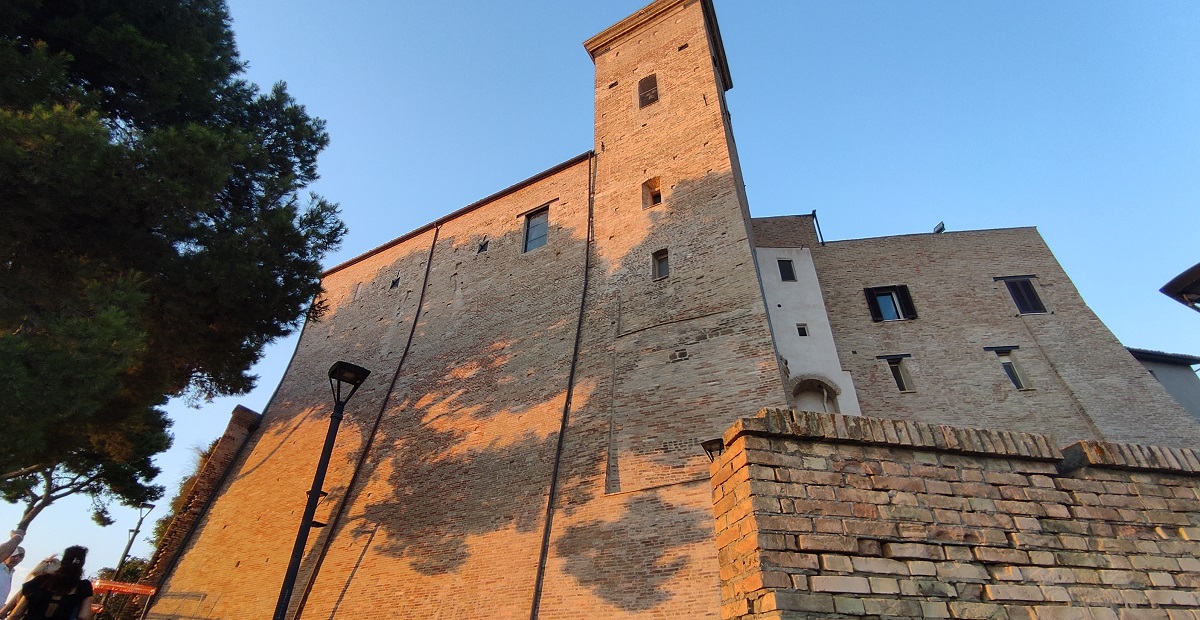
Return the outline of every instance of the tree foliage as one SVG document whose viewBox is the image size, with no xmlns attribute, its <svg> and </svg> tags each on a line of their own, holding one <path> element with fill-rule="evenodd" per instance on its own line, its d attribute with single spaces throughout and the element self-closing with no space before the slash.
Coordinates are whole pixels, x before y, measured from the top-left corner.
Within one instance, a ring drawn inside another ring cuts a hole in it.
<svg viewBox="0 0 1200 620">
<path fill-rule="evenodd" d="M 95 468 L 123 464 L 145 476 L 151 472 L 140 464 L 147 448 L 168 445 L 129 439 L 155 426 L 165 438 L 166 420 L 159 408 L 171 395 L 202 399 L 247 392 L 255 383 L 248 371 L 266 344 L 293 331 L 305 317 L 320 313 L 310 302 L 320 292 L 320 261 L 345 234 L 335 204 L 301 192 L 317 178 L 316 157 L 329 141 L 322 121 L 309 116 L 280 83 L 264 93 L 244 79 L 225 4 L 219 0 L 9 0 L 0 4 L 0 216 L 0 386 L 6 398 L 0 421 L 11 439 L 0 450 L 0 480 L 13 482 L 50 471 L 88 476 Z"/>
</svg>

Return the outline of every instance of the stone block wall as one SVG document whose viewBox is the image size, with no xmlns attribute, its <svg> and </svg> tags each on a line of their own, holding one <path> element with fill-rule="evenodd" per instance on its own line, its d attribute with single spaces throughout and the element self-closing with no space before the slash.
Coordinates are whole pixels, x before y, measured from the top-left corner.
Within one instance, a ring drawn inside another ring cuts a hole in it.
<svg viewBox="0 0 1200 620">
<path fill-rule="evenodd" d="M 878 618 L 1164 618 L 1200 618 L 1200 456 L 1193 450 L 1082 441 L 1059 451 L 1042 435 L 929 425 L 914 422 L 766 409 L 758 417 L 740 420 L 724 434 L 725 451 L 711 466 L 722 589 L 723 619 Z"/>
</svg>

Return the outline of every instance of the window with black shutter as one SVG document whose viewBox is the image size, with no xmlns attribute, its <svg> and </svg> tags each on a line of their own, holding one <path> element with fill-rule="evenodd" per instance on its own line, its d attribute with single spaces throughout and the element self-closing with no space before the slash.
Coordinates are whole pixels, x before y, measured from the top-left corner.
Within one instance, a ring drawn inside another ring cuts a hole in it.
<svg viewBox="0 0 1200 620">
<path fill-rule="evenodd" d="M 873 287 L 865 288 L 864 291 L 872 320 L 878 322 L 917 319 L 917 313 L 907 286 L 902 284 L 893 286 Z"/>
<path fill-rule="evenodd" d="M 1033 285 L 1034 276 L 1030 275 L 1023 276 L 1008 276 L 995 278 L 995 280 L 1004 282 L 1017 307 L 1020 314 L 1033 314 L 1046 313 L 1046 309 Z"/>
<path fill-rule="evenodd" d="M 641 79 L 638 84 L 638 92 L 639 108 L 645 107 L 658 101 L 659 98 L 656 75 L 652 74 Z"/>
</svg>

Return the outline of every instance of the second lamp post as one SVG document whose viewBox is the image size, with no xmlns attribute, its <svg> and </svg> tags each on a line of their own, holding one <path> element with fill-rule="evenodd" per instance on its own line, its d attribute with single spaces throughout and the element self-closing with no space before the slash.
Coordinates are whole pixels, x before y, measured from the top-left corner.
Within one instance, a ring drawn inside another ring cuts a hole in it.
<svg viewBox="0 0 1200 620">
<path fill-rule="evenodd" d="M 335 401 L 329 427 L 311 487 L 293 550 L 272 620 L 285 620 L 289 604 L 317 505 L 322 493 L 322 488 L 340 422 L 342 418 L 345 405 L 369 375 L 370 371 L 359 366 L 338 360 L 329 370 L 328 374 Z"/>
</svg>

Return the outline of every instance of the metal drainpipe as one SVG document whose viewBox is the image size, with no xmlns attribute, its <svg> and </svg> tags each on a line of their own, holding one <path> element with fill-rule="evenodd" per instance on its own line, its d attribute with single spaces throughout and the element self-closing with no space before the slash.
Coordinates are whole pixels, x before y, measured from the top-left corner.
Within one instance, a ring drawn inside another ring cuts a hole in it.
<svg viewBox="0 0 1200 620">
<path fill-rule="evenodd" d="M 429 249 L 421 289 L 415 313 L 403 351 L 365 444 L 356 463 L 351 477 L 346 487 L 346 492 L 328 524 L 328 533 L 321 545 L 314 568 L 306 583 L 293 620 L 300 619 L 321 567 L 333 540 L 334 534 L 349 504 L 348 500 L 354 488 L 375 440 L 379 428 L 413 341 L 416 327 L 421 315 L 435 248 L 440 234 L 441 221 L 435 224 L 433 240 Z"/>
<path fill-rule="evenodd" d="M 568 425 L 581 338 L 589 282 L 590 262 L 593 238 L 595 180 L 597 169 L 597 157 L 594 152 L 589 160 L 588 217 L 587 237 L 585 244 L 585 254 L 583 282 L 575 336 L 566 392 L 566 396 L 560 424 L 547 501 L 543 533 L 529 620 L 537 620 L 538 617 L 552 530 L 552 521 L 558 486 L 561 460 L 564 448 L 564 438 Z"/>
</svg>

